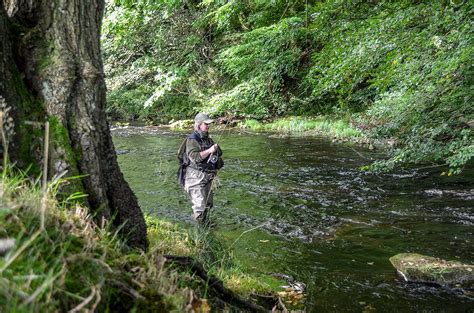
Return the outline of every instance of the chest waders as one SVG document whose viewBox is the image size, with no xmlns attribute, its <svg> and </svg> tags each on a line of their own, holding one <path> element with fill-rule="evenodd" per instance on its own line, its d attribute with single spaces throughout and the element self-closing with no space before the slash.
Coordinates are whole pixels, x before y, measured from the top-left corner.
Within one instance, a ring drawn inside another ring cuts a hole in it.
<svg viewBox="0 0 474 313">
<path fill-rule="evenodd" d="M 216 153 L 210 155 L 198 163 L 191 162 L 189 158 L 189 153 L 185 150 L 189 139 L 195 139 L 199 145 L 199 150 L 202 151 L 209 149 L 214 143 L 210 138 L 202 139 L 197 132 L 193 132 L 181 144 L 178 154 L 178 158 L 180 161 L 180 166 L 178 172 L 178 180 L 190 197 L 192 204 L 193 214 L 193 218 L 200 223 L 205 225 L 209 225 L 209 212 L 213 205 L 213 199 L 212 184 L 218 169 L 222 167 L 223 162 L 220 156 L 220 150 Z"/>
</svg>

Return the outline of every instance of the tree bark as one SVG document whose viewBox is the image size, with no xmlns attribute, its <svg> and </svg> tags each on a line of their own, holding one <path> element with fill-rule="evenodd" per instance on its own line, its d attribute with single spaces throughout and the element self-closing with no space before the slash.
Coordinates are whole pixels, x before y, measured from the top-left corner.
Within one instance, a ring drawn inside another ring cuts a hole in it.
<svg viewBox="0 0 474 313">
<path fill-rule="evenodd" d="M 67 171 L 68 175 L 84 175 L 79 183 L 88 196 L 88 204 L 97 221 L 103 218 L 113 221 L 115 225 L 122 225 L 121 230 L 131 246 L 146 248 L 146 226 L 136 198 L 123 176 L 119 168 L 105 112 L 106 92 L 100 48 L 100 30 L 105 0 L 1 0 L 0 7 L 1 62 L 0 67 L 0 93 L 11 107 L 15 118 L 15 130 L 16 136 L 11 143 L 11 158 L 21 165 L 28 165 L 25 161 L 25 151 L 29 150 L 29 157 L 34 156 L 39 161 L 33 130 L 29 131 L 28 126 L 23 123 L 25 119 L 42 122 L 48 119 L 51 125 L 51 143 L 49 160 L 50 176 Z M 25 149 L 25 142 L 31 142 Z"/>
</svg>

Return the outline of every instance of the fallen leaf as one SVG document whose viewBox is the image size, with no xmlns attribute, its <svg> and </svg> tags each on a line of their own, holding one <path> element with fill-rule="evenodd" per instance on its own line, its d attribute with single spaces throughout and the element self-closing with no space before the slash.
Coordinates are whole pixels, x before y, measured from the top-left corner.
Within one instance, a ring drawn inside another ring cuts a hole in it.
<svg viewBox="0 0 474 313">
<path fill-rule="evenodd" d="M 304 298 L 304 294 L 300 293 L 298 295 L 297 293 L 294 297 L 295 299 L 300 300 Z"/>
<path fill-rule="evenodd" d="M 283 298 L 287 296 L 289 294 L 287 292 L 283 291 L 279 292 L 277 292 L 278 295 Z"/>
<path fill-rule="evenodd" d="M 211 309 L 208 303 L 207 299 L 198 299 L 196 302 L 196 299 L 193 303 L 193 308 L 196 313 L 207 313 L 211 312 Z"/>
</svg>

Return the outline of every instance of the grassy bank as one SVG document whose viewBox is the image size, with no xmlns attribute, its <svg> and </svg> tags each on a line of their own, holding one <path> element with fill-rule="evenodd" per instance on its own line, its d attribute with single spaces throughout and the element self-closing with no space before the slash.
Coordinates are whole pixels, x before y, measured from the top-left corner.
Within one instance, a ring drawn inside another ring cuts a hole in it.
<svg viewBox="0 0 474 313">
<path fill-rule="evenodd" d="M 214 128 L 221 129 L 227 129 L 233 126 L 244 129 L 256 131 L 269 131 L 294 135 L 319 136 L 324 136 L 343 141 L 350 141 L 363 143 L 367 143 L 369 140 L 362 131 L 357 128 L 352 124 L 351 119 L 345 119 L 328 116 L 319 116 L 317 117 L 290 117 L 280 118 L 265 122 L 254 119 L 236 120 L 221 118 L 217 118 L 218 122 L 220 120 L 225 121 L 224 123 L 215 125 Z M 193 120 L 181 120 L 174 121 L 166 126 L 174 129 L 185 130 L 191 129 L 193 124 Z"/>
<path fill-rule="evenodd" d="M 165 264 L 165 255 L 191 256 L 202 263 L 209 274 L 219 277 L 236 292 L 245 297 L 252 293 L 268 294 L 272 292 L 272 286 L 241 272 L 224 249 L 220 248 L 209 232 L 197 230 L 187 231 L 175 225 L 150 216 L 146 216 L 150 245 L 149 252 L 130 251 L 105 221 L 98 227 L 84 207 L 74 202 L 82 195 L 76 194 L 60 201 L 56 200 L 56 192 L 65 181 L 58 180 L 49 184 L 48 192 L 43 192 L 38 183 L 21 174 L 3 176 L 1 183 L 0 234 L 0 312 L 41 312 L 64 311 L 76 312 L 85 310 L 108 311 L 177 311 L 204 310 L 217 305 L 225 310 L 226 304 L 216 302 L 207 283 L 189 271 Z M 12 248 L 6 247 L 14 241 Z M 273 279 L 274 287 L 279 283 Z"/>
<path fill-rule="evenodd" d="M 263 123 L 253 119 L 246 120 L 241 123 L 241 127 L 256 130 L 278 131 L 283 132 L 311 134 L 314 135 L 323 135 L 340 139 L 347 140 L 359 138 L 359 139 L 363 137 L 363 133 L 351 125 L 348 121 L 341 119 L 325 117 L 316 117 L 312 118 L 308 117 L 288 117 L 286 118 L 277 119 L 268 123 Z"/>
</svg>

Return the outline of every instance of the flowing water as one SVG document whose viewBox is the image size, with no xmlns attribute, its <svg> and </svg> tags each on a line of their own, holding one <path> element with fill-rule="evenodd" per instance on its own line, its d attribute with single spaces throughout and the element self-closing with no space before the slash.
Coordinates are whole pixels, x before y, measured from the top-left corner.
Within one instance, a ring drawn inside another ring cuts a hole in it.
<svg viewBox="0 0 474 313">
<path fill-rule="evenodd" d="M 213 232 L 223 245 L 231 249 L 239 265 L 249 272 L 260 273 L 284 273 L 307 285 L 306 311 L 312 312 L 472 312 L 474 308 L 474 297 L 472 293 L 461 290 L 405 283 L 397 276 L 388 258 L 400 252 L 411 252 L 469 263 L 474 261 L 474 169 L 469 169 L 461 176 L 449 177 L 440 175 L 440 169 L 423 169 L 380 175 L 372 175 L 360 171 L 359 167 L 378 157 L 377 153 L 351 144 L 332 143 L 329 139 L 314 137 L 280 137 L 269 134 L 241 133 L 227 130 L 224 134 L 212 133 L 224 151 L 225 168 L 219 173 L 221 187 L 216 191 L 212 219 L 217 225 Z M 152 128 L 133 127 L 114 130 L 114 141 L 122 171 L 135 192 L 144 211 L 188 227 L 192 226 L 190 202 L 176 181 L 177 162 L 176 157 L 177 148 L 186 134 Z"/>
</svg>

